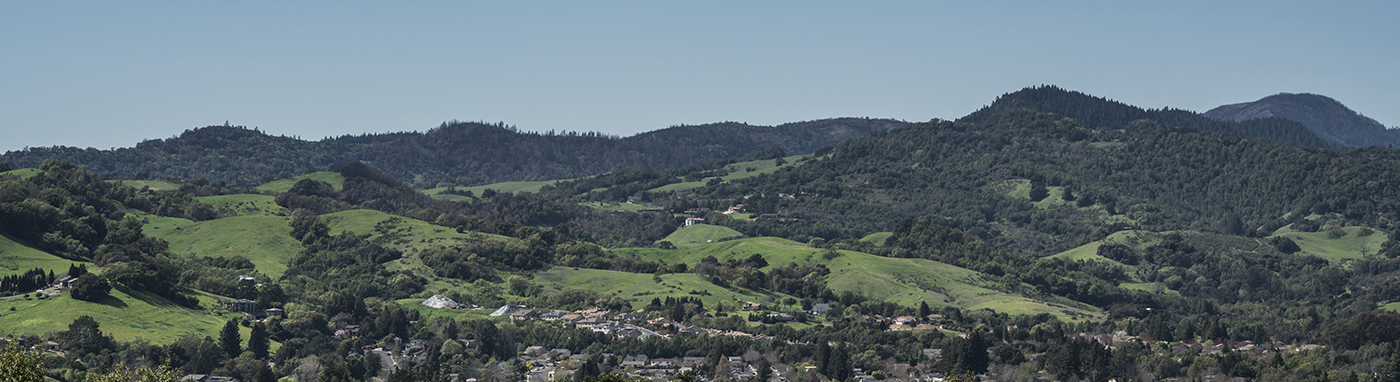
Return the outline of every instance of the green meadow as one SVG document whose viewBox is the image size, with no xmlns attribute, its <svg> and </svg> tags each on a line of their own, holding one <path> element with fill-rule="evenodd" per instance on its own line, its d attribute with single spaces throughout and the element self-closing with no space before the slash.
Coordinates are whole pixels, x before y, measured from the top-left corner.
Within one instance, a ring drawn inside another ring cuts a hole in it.
<svg viewBox="0 0 1400 382">
<path fill-rule="evenodd" d="M 721 226 L 702 224 L 688 227 L 684 227 L 680 228 L 661 240 L 670 242 L 678 248 L 688 248 L 726 239 L 743 238 L 743 234 L 730 228 Z"/>
<path fill-rule="evenodd" d="M 408 252 L 434 245 L 444 245 L 488 239 L 505 240 L 515 240 L 508 237 L 469 231 L 464 233 L 459 233 L 454 229 L 435 225 L 421 220 L 395 215 L 373 210 L 349 210 L 322 215 L 321 219 L 328 227 L 331 234 L 339 234 L 347 231 L 362 235 L 368 234 L 370 240 L 376 240 L 388 247 Z"/>
<path fill-rule="evenodd" d="M 1097 261 L 1106 262 L 1121 266 L 1129 270 L 1136 268 L 1117 261 L 1106 258 L 1097 254 L 1099 248 L 1106 243 L 1122 244 L 1141 249 L 1146 248 L 1143 244 L 1150 240 L 1155 241 L 1148 232 L 1128 230 L 1116 232 L 1101 240 L 1091 242 L 1048 257 L 1070 261 Z"/>
<path fill-rule="evenodd" d="M 279 193 L 287 192 L 296 182 L 302 179 L 311 179 L 326 182 L 330 184 L 337 190 L 342 190 L 344 185 L 344 178 L 340 173 L 334 172 L 315 172 L 309 174 L 278 180 L 261 185 L 255 188 L 260 191 Z"/>
<path fill-rule="evenodd" d="M 0 172 L 0 175 L 7 175 L 14 176 L 18 177 L 22 179 L 26 179 L 34 176 L 42 172 L 41 170 L 33 168 L 23 168 L 2 172 Z"/>
<path fill-rule="evenodd" d="M 1328 232 L 1300 232 L 1294 231 L 1284 232 L 1274 236 L 1291 238 L 1302 250 L 1296 254 L 1317 256 L 1331 261 L 1354 260 L 1364 259 L 1373 256 L 1379 252 L 1383 243 L 1390 239 L 1388 235 L 1380 231 L 1357 226 L 1350 226 L 1341 228 L 1345 235 L 1335 239 L 1331 238 Z M 1372 232 L 1362 237 L 1362 233 L 1367 230 Z"/>
<path fill-rule="evenodd" d="M 290 228 L 285 217 L 271 216 L 238 216 L 200 222 L 176 218 L 148 216 L 148 222 L 142 230 L 149 236 L 165 240 L 170 243 L 170 251 L 175 255 L 214 257 L 243 256 L 253 263 L 258 271 L 275 279 L 281 276 L 287 269 L 287 261 L 301 249 L 301 243 L 290 236 Z"/>
<path fill-rule="evenodd" d="M 780 166 L 776 164 L 776 160 L 764 160 L 733 163 L 724 167 L 731 172 L 720 178 L 724 181 L 729 181 L 757 176 L 772 173 L 784 168 L 797 166 L 801 164 L 799 160 L 810 155 L 796 155 L 782 158 L 787 162 Z M 687 190 L 704 186 L 708 180 L 675 183 L 649 190 L 654 192 L 679 191 Z"/>
<path fill-rule="evenodd" d="M 121 341 L 131 341 L 142 337 L 155 344 L 166 344 L 187 335 L 217 337 L 219 329 L 230 317 L 221 317 L 206 312 L 186 308 L 154 295 L 143 293 L 131 295 L 114 288 L 109 297 L 99 302 L 87 302 L 74 299 L 64 294 L 43 299 L 25 299 L 18 296 L 0 298 L 0 326 L 6 333 L 29 334 L 41 334 L 51 331 L 67 330 L 67 326 L 78 317 L 85 315 L 91 316 L 100 324 L 102 331 Z"/>
<path fill-rule="evenodd" d="M 169 191 L 178 190 L 180 186 L 179 183 L 167 180 L 120 180 L 111 182 L 119 182 L 124 185 L 133 187 L 139 189 L 146 187 L 153 191 Z"/>
<path fill-rule="evenodd" d="M 763 271 L 792 263 L 805 264 L 816 262 L 826 265 L 832 272 L 828 277 L 828 285 L 834 292 L 851 291 L 862 293 L 868 297 L 912 306 L 924 301 L 933 306 L 955 306 L 972 309 L 989 309 L 1010 314 L 1024 314 L 1051 313 L 1066 319 L 1075 319 L 1098 315 L 1097 309 L 1081 304 L 1063 301 L 1048 303 L 994 290 L 994 284 L 975 271 L 929 260 L 887 258 L 854 251 L 835 251 L 836 256 L 828 260 L 827 250 L 809 247 L 803 244 L 780 238 L 764 237 L 720 242 L 673 250 L 649 248 L 627 248 L 612 250 L 618 256 L 635 256 L 641 259 L 671 264 L 682 263 L 693 265 L 709 255 L 721 261 L 747 258 L 754 254 L 761 254 L 769 264 Z"/>
<path fill-rule="evenodd" d="M 550 290 L 570 289 L 613 294 L 632 303 L 632 308 L 637 309 L 647 305 L 653 298 L 682 297 L 700 298 L 709 308 L 723 300 L 730 310 L 739 305 L 736 301 L 756 301 L 771 305 L 770 301 L 779 301 L 788 295 L 780 294 L 768 294 L 740 288 L 733 290 L 720 287 L 693 273 L 669 274 L 660 275 L 660 282 L 656 281 L 652 274 L 644 274 L 615 271 L 561 267 L 555 267 L 547 271 L 535 273 L 535 282 Z"/>
<path fill-rule="evenodd" d="M 884 246 L 886 242 L 889 238 L 893 236 L 893 232 L 877 232 L 865 236 L 860 239 L 861 242 L 865 242 L 870 243 L 876 246 Z"/>
<path fill-rule="evenodd" d="M 23 245 L 4 235 L 0 235 L 0 276 L 5 276 L 24 273 L 35 268 L 54 271 L 55 274 L 62 274 L 67 272 L 69 266 L 73 264 L 87 264 L 91 267 L 91 263 L 72 261 Z"/>
<path fill-rule="evenodd" d="M 549 180 L 547 181 L 526 181 L 504 182 L 490 184 L 478 186 L 464 187 L 455 187 L 459 190 L 471 191 L 474 196 L 480 197 L 485 190 L 489 188 L 498 192 L 503 193 L 531 192 L 532 193 L 538 192 L 543 186 L 558 182 L 561 180 Z M 464 196 L 458 195 L 441 194 L 446 191 L 447 187 L 438 187 L 422 191 L 438 199 L 454 201 L 466 201 L 471 199 Z"/>
<path fill-rule="evenodd" d="M 227 195 L 200 197 L 196 199 L 211 206 L 225 216 L 284 216 L 289 215 L 289 211 L 282 207 L 275 204 L 275 197 L 269 195 L 247 194 Z"/>
</svg>

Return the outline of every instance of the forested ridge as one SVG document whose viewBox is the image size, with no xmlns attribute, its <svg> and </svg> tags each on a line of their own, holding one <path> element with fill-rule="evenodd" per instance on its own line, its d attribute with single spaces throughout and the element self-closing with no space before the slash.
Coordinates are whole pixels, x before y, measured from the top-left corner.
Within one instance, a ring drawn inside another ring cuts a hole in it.
<svg viewBox="0 0 1400 382">
<path fill-rule="evenodd" d="M 1394 230 L 1400 201 L 1400 152 L 1379 148 L 1339 150 L 1288 145 L 1232 133 L 1204 132 L 1173 124 L 1174 119 L 1129 119 L 1110 101 L 1059 91 L 1062 96 L 1090 103 L 1076 107 L 1092 124 L 1058 114 L 1002 105 L 987 108 L 955 121 L 938 120 L 915 124 L 845 142 L 806 164 L 773 173 L 676 193 L 647 193 L 647 198 L 677 206 L 722 209 L 741 202 L 753 213 L 782 213 L 788 220 L 738 221 L 716 217 L 717 221 L 752 236 L 780 236 L 802 241 L 812 238 L 858 238 L 868 233 L 891 230 L 902 219 L 928 220 L 962 229 L 1012 250 L 1045 253 L 1060 251 L 1126 227 L 1156 230 L 1192 229 L 1243 235 L 1264 234 L 1313 214 L 1338 214 L 1350 223 Z M 1014 197 L 1015 180 L 1026 181 L 1042 195 Z M 1040 203 L 1052 188 L 1060 195 L 1050 202 Z M 803 193 L 809 197 L 785 198 L 778 195 Z"/>
<path fill-rule="evenodd" d="M 622 138 L 595 133 L 560 132 L 524 132 L 502 123 L 492 124 L 452 121 L 425 132 L 349 135 L 314 141 L 282 136 L 273 136 L 245 127 L 213 126 L 188 130 L 176 137 L 144 141 L 131 148 L 104 150 L 60 146 L 32 148 L 0 154 L 0 162 L 19 167 L 36 167 L 48 159 L 62 159 L 101 174 L 130 178 L 171 177 L 183 179 L 206 178 L 235 185 L 252 186 L 346 161 L 365 161 L 418 188 L 432 188 L 443 182 L 466 185 L 504 181 L 543 180 L 595 175 L 624 167 L 661 169 L 742 156 L 757 150 L 779 147 L 791 153 L 805 153 L 868 133 L 898 126 L 904 123 L 888 119 L 842 118 L 764 126 L 727 122 L 693 126 L 681 125 Z"/>
</svg>

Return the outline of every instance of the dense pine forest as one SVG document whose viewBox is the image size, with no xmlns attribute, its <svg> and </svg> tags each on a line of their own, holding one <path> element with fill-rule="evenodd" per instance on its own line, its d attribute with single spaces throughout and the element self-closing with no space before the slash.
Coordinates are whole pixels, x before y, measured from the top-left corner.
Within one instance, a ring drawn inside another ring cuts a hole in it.
<svg viewBox="0 0 1400 382">
<path fill-rule="evenodd" d="M 1 367 L 67 382 L 118 380 L 136 369 L 166 381 L 190 374 L 227 376 L 249 381 L 634 380 L 1060 380 L 1400 380 L 1400 215 L 1400 152 L 1388 148 L 1341 149 L 1287 119 L 1222 122 L 1180 109 L 1147 110 L 1050 86 L 1011 93 L 963 118 L 905 124 L 887 120 L 841 119 L 768 127 L 727 124 L 678 127 L 626 138 L 570 134 L 524 134 L 501 125 L 447 124 L 430 132 L 333 138 L 313 143 L 234 127 L 209 127 L 115 151 L 50 148 L 7 153 L 0 174 L 0 333 L 6 336 Z M 490 181 L 571 178 L 517 193 L 489 184 L 479 193 L 456 188 Z"/>
</svg>

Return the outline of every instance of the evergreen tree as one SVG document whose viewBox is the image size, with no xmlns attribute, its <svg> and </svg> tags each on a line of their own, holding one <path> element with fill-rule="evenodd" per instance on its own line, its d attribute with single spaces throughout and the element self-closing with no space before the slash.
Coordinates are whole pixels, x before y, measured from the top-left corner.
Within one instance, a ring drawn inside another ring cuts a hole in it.
<svg viewBox="0 0 1400 382">
<path fill-rule="evenodd" d="M 231 358 L 237 357 L 242 352 L 241 347 L 241 338 L 238 326 L 237 319 L 230 319 L 224 326 L 221 331 L 219 341 L 221 347 L 227 355 Z"/>
<path fill-rule="evenodd" d="M 1044 199 L 1049 196 L 1048 190 L 1043 182 L 1033 181 L 1031 183 L 1031 189 L 1029 194 L 1029 198 L 1034 202 L 1038 202 Z"/>
<path fill-rule="evenodd" d="M 853 366 L 851 362 L 848 346 L 847 344 L 840 344 L 832 349 L 832 353 L 828 362 L 828 376 L 833 379 L 838 380 L 844 380 L 853 376 Z"/>
<path fill-rule="evenodd" d="M 960 369 L 977 373 L 982 373 L 986 372 L 990 361 L 987 351 L 988 347 L 982 331 L 978 330 L 973 330 L 968 335 L 966 339 L 959 344 L 957 365 Z"/>
<path fill-rule="evenodd" d="M 277 379 L 273 371 L 268 367 L 266 363 L 263 363 L 258 370 L 253 380 L 255 382 L 276 382 Z"/>
<path fill-rule="evenodd" d="M 831 352 L 831 348 L 827 341 L 821 339 L 818 343 L 817 349 L 813 358 L 815 365 L 817 370 L 824 374 L 828 373 L 828 366 Z"/>
<path fill-rule="evenodd" d="M 262 322 L 258 322 L 253 324 L 252 330 L 250 334 L 247 351 L 252 352 L 253 356 L 258 359 L 263 359 L 267 357 L 270 346 L 266 325 Z"/>
</svg>

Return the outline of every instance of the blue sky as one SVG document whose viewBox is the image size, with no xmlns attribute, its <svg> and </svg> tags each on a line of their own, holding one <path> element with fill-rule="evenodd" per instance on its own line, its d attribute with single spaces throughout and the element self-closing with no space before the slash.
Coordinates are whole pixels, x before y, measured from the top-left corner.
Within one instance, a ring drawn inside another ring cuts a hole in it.
<svg viewBox="0 0 1400 382">
<path fill-rule="evenodd" d="M 425 130 L 449 119 L 503 121 L 525 130 L 599 131 L 624 136 L 674 125 L 732 121 L 766 124 L 846 116 L 895 118 L 913 121 L 959 118 L 1004 94 L 1031 85 L 1052 84 L 1145 107 L 1169 106 L 1199 111 L 1223 104 L 1252 101 L 1281 91 L 1326 94 L 1388 126 L 1400 125 L 1399 22 L 1400 2 L 934 2 L 871 1 L 867 2 L 638 1 L 634 2 L 323 2 L 0 2 L 0 151 L 32 146 L 129 147 L 144 139 L 171 137 L 187 129 L 227 122 L 307 139 L 358 133 Z"/>
</svg>

